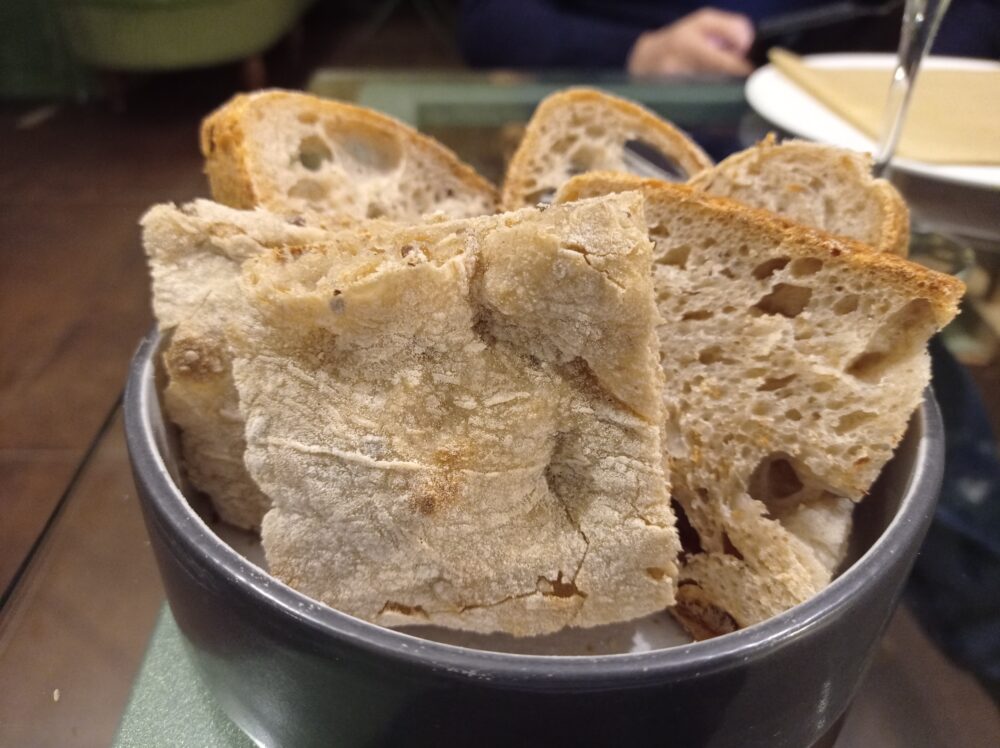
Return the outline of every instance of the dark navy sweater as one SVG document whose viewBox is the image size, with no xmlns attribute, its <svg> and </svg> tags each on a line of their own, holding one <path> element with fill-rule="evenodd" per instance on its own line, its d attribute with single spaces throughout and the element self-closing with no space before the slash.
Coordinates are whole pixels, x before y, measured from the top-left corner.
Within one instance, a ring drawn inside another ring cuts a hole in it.
<svg viewBox="0 0 1000 748">
<path fill-rule="evenodd" d="M 717 0 L 707 3 L 694 0 L 502 0 L 463 0 L 459 35 L 461 46 L 468 62 L 479 67 L 538 68 L 624 68 L 631 47 L 642 32 L 664 26 L 706 5 L 723 10 L 745 14 L 756 22 L 777 14 L 829 4 L 834 0 Z M 1000 0 L 953 0 L 934 48 L 936 54 L 995 58 L 1000 56 Z M 831 40 L 833 49 L 850 50 L 854 35 L 846 34 Z"/>
</svg>

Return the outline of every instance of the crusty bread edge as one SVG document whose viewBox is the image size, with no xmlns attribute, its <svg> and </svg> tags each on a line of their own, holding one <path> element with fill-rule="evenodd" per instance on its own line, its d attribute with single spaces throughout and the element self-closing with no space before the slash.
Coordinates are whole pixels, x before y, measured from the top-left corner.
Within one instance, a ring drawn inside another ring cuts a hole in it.
<svg viewBox="0 0 1000 748">
<path fill-rule="evenodd" d="M 666 154 L 674 158 L 688 175 L 692 176 L 713 165 L 713 161 L 698 145 L 679 129 L 646 108 L 632 101 L 595 89 L 583 87 L 574 87 L 553 93 L 540 102 L 528 124 L 524 135 L 508 166 L 501 192 L 500 206 L 502 210 L 513 210 L 524 207 L 516 196 L 523 193 L 526 179 L 524 165 L 529 153 L 538 148 L 540 138 L 539 129 L 550 112 L 565 106 L 588 102 L 599 102 L 628 116 L 638 118 L 642 126 L 657 134 L 674 147 L 672 153 Z"/>
<path fill-rule="evenodd" d="M 877 249 L 903 257 L 907 257 L 909 253 L 910 233 L 910 219 L 908 206 L 898 191 L 887 180 L 879 179 L 874 181 L 875 198 L 879 203 L 883 219 L 880 232 L 881 241 Z"/>
<path fill-rule="evenodd" d="M 249 105 L 251 97 L 245 94 L 238 94 L 203 120 L 199 134 L 200 149 L 204 159 L 204 172 L 208 178 L 212 197 L 215 201 L 236 209 L 251 209 L 259 203 L 247 166 L 245 137 L 242 126 L 243 114 Z"/>
<path fill-rule="evenodd" d="M 965 291 L 964 283 L 953 276 L 937 272 L 892 253 L 877 252 L 867 245 L 847 238 L 833 236 L 791 221 L 768 211 L 752 207 L 728 198 L 712 196 L 684 185 L 608 172 L 591 172 L 573 177 L 557 194 L 556 202 L 567 202 L 601 193 L 593 190 L 614 191 L 641 190 L 647 199 L 689 202 L 711 211 L 721 218 L 729 218 L 748 222 L 771 235 L 776 247 L 780 244 L 783 250 L 802 256 L 813 256 L 818 252 L 834 257 L 844 258 L 853 265 L 878 272 L 892 285 L 906 294 L 923 297 L 930 302 L 938 327 L 943 326 L 957 314 L 958 303 Z"/>
<path fill-rule="evenodd" d="M 485 195 L 495 210 L 498 200 L 497 188 L 462 160 L 452 151 L 436 140 L 422 134 L 397 119 L 364 107 L 302 93 L 277 89 L 272 89 L 249 94 L 239 94 L 210 114 L 201 125 L 200 144 L 213 197 L 216 201 L 238 208 L 251 208 L 261 203 L 262 196 L 255 193 L 250 174 L 250 155 L 242 122 L 251 108 L 293 102 L 311 107 L 321 115 L 325 112 L 336 112 L 358 124 L 396 133 L 405 148 L 424 151 L 440 161 L 451 174 L 470 189 Z"/>
<path fill-rule="evenodd" d="M 909 210 L 905 201 L 892 184 L 883 179 L 873 179 L 870 188 L 879 207 L 882 219 L 879 231 L 880 241 L 873 247 L 879 251 L 890 252 L 904 257 L 908 255 L 910 235 L 909 228 Z M 721 172 L 740 165 L 753 159 L 762 157 L 762 151 L 778 148 L 809 149 L 813 148 L 831 151 L 842 151 L 846 149 L 798 140 L 790 140 L 779 143 L 772 131 L 753 146 L 731 155 L 711 168 L 691 177 L 687 184 L 697 190 L 705 190 L 708 184 Z M 869 154 L 862 154 L 869 163 L 871 160 Z"/>
</svg>

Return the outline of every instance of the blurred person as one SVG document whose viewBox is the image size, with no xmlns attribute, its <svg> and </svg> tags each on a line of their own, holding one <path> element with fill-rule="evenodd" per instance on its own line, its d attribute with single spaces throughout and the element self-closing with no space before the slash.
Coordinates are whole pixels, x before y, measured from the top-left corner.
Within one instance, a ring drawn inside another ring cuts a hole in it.
<svg viewBox="0 0 1000 748">
<path fill-rule="evenodd" d="M 635 75 L 675 75 L 696 74 L 747 75 L 752 69 L 751 53 L 757 23 L 777 15 L 830 5 L 833 0 L 720 0 L 709 7 L 693 0 L 463 0 L 458 38 L 467 61 L 475 67 L 620 69 Z M 953 0 L 934 47 L 935 54 L 981 57 L 1000 57 L 1000 0 Z M 898 0 L 894 14 L 879 18 L 870 17 L 774 41 L 800 52 L 896 49 L 903 1 Z M 886 0 L 858 0 L 857 5 L 886 5 Z"/>
</svg>

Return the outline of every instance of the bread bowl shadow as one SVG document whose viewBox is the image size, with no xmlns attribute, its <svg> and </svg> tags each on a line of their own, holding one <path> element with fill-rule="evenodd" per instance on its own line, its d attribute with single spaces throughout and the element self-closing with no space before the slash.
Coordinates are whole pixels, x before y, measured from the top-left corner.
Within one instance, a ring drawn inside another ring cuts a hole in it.
<svg viewBox="0 0 1000 748">
<path fill-rule="evenodd" d="M 266 574 L 218 538 L 191 506 L 179 489 L 170 430 L 160 414 L 156 361 L 161 339 L 154 329 L 143 341 L 131 365 L 124 404 L 128 449 L 143 514 L 174 618 L 185 638 L 188 653 L 226 714 L 259 744 L 271 746 L 436 745 L 628 745 L 804 747 L 819 742 L 846 710 L 870 663 L 932 517 L 943 470 L 943 431 L 933 394 L 928 390 L 899 448 L 866 501 L 855 511 L 854 562 L 812 600 L 758 625 L 708 641 L 637 653 L 590 656 L 558 656 L 511 654 L 453 646 L 382 628 L 318 604 Z"/>
</svg>

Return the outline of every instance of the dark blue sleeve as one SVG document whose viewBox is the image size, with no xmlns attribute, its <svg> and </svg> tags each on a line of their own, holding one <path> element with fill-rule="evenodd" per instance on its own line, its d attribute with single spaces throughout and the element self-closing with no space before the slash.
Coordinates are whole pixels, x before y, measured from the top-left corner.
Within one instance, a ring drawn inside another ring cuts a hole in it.
<svg viewBox="0 0 1000 748">
<path fill-rule="evenodd" d="M 476 67 L 535 68 L 553 67 L 596 69 L 625 67 L 628 54 L 643 28 L 575 13 L 553 0 L 463 0 L 459 27 L 459 42 L 466 61 Z"/>
<path fill-rule="evenodd" d="M 996 0 L 954 0 L 946 13 L 933 48 L 933 54 L 967 57 L 974 57 L 995 59 L 1000 58 L 1000 2 Z"/>
</svg>

